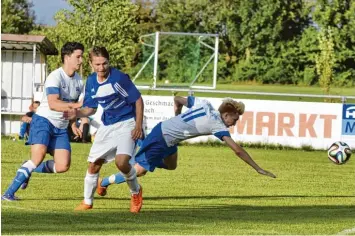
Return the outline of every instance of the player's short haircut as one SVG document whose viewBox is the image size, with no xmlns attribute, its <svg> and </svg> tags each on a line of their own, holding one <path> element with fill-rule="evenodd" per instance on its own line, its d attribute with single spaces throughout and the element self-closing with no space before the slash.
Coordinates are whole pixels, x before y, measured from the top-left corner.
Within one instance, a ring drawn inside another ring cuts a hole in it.
<svg viewBox="0 0 355 236">
<path fill-rule="evenodd" d="M 35 101 L 32 103 L 40 105 L 40 101 Z"/>
<path fill-rule="evenodd" d="M 61 57 L 62 63 L 64 63 L 64 59 L 65 55 L 71 56 L 70 55 L 76 50 L 80 50 L 84 51 L 84 47 L 83 44 L 76 42 L 66 42 L 61 49 Z"/>
<path fill-rule="evenodd" d="M 220 106 L 218 110 L 222 114 L 227 112 L 228 113 L 237 113 L 240 115 L 242 115 L 244 113 L 245 109 L 245 104 L 242 102 L 238 102 L 234 100 L 231 98 L 225 98 Z"/>
<path fill-rule="evenodd" d="M 106 58 L 108 61 L 109 59 L 109 54 L 106 48 L 104 47 L 99 46 L 95 46 L 90 50 L 89 55 L 90 61 L 92 61 L 92 57 L 94 56 L 98 57 L 99 56 Z"/>
</svg>

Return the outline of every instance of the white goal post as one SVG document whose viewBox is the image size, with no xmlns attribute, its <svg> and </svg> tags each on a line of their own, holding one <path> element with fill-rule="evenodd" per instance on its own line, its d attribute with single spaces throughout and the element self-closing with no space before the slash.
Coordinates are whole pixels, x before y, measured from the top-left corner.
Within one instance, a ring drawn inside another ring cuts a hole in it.
<svg viewBox="0 0 355 236">
<path fill-rule="evenodd" d="M 208 60 L 203 64 L 194 77 L 189 83 L 181 87 L 199 89 L 216 89 L 217 79 L 218 56 L 219 38 L 218 34 L 197 33 L 175 32 L 156 32 L 154 33 L 148 34 L 140 36 L 140 40 L 141 44 L 153 50 L 148 57 L 144 62 L 139 70 L 133 78 L 133 82 L 135 82 L 142 72 L 150 62 L 154 59 L 153 63 L 152 84 L 149 86 L 146 85 L 144 86 L 137 84 L 135 85 L 139 88 L 146 88 L 154 89 L 159 88 L 157 81 L 159 78 L 158 72 L 159 64 L 159 54 L 161 39 L 163 35 L 172 36 L 178 36 L 197 37 L 199 45 L 211 51 L 211 54 Z M 199 77 L 206 68 L 212 61 L 213 59 L 213 67 L 212 84 L 210 85 L 197 86 L 195 83 Z M 206 38 L 210 38 L 214 39 L 214 45 L 210 45 L 204 41 Z M 144 39 L 148 38 L 153 39 L 154 43 L 146 43 Z M 171 90 L 174 90 L 174 87 L 171 87 Z"/>
</svg>

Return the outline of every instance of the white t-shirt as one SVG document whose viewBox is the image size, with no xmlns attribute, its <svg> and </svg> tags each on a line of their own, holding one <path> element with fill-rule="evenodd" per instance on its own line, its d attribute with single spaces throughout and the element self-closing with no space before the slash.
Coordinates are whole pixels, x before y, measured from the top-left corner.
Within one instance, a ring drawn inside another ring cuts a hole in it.
<svg viewBox="0 0 355 236">
<path fill-rule="evenodd" d="M 163 136 L 166 142 L 169 147 L 175 145 L 180 142 L 187 139 L 199 136 L 212 134 L 222 140 L 223 136 L 230 136 L 228 129 L 223 122 L 219 112 L 215 110 L 212 106 L 209 101 L 200 99 L 190 96 L 188 98 L 188 102 L 187 106 L 189 109 L 183 113 L 168 120 L 162 122 L 162 130 Z"/>
<path fill-rule="evenodd" d="M 43 117 L 47 118 L 54 126 L 58 128 L 63 129 L 67 128 L 69 121 L 63 118 L 63 112 L 52 111 L 49 107 L 47 96 L 51 94 L 59 94 L 59 99 L 65 102 L 73 103 L 78 101 L 80 95 L 83 91 L 83 83 L 81 78 L 79 74 L 75 72 L 74 77 L 69 77 L 64 71 L 61 66 L 49 74 L 46 80 L 45 85 L 45 90 L 44 90 L 40 106 L 38 108 L 36 114 Z"/>
</svg>

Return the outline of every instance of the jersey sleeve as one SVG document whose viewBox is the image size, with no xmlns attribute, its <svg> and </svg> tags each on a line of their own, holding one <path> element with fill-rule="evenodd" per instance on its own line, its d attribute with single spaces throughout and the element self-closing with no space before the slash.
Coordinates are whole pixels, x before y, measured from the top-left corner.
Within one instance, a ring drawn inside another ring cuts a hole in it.
<svg viewBox="0 0 355 236">
<path fill-rule="evenodd" d="M 219 123 L 215 123 L 212 127 L 212 129 L 211 133 L 216 137 L 223 141 L 223 139 L 222 139 L 224 136 L 231 137 L 229 130 L 225 127 L 225 125 L 218 122 Z"/>
<path fill-rule="evenodd" d="M 85 93 L 85 87 L 86 86 L 82 85 L 82 89 L 78 99 L 78 102 L 82 101 L 84 99 Z"/>
<path fill-rule="evenodd" d="M 187 107 L 190 108 L 191 108 L 195 106 L 203 105 L 207 104 L 206 105 L 210 104 L 210 102 L 206 100 L 202 99 L 192 96 L 188 96 L 187 99 Z"/>
<path fill-rule="evenodd" d="M 46 94 L 47 96 L 49 95 L 56 94 L 60 95 L 60 90 L 61 82 L 59 77 L 54 75 L 55 74 L 50 74 L 46 80 L 45 85 Z"/>
<path fill-rule="evenodd" d="M 91 90 L 92 90 L 92 86 L 90 82 L 90 79 L 88 79 L 84 88 L 85 89 L 84 98 L 83 107 L 87 107 L 97 109 L 98 105 L 98 103 L 96 99 L 94 99 Z"/>
<path fill-rule="evenodd" d="M 126 102 L 129 104 L 136 102 L 141 96 L 140 92 L 138 90 L 131 80 L 127 74 L 124 74 L 119 81 L 118 84 L 115 84 L 115 88 L 121 96 L 125 98 Z"/>
</svg>

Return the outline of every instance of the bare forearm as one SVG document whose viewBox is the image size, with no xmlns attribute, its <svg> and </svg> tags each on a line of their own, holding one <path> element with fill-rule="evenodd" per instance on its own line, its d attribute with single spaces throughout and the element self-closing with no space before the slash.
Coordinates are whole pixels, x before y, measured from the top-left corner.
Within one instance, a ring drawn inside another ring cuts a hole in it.
<svg viewBox="0 0 355 236">
<path fill-rule="evenodd" d="M 257 171 L 261 169 L 254 161 L 249 155 L 250 154 L 246 153 L 244 150 L 240 150 L 242 151 L 236 152 L 236 155 L 249 165 Z"/>
<path fill-rule="evenodd" d="M 86 107 L 82 108 L 81 109 L 76 111 L 76 117 L 79 118 L 84 117 L 88 117 L 94 114 L 95 114 L 96 110 L 97 109 Z"/>
<path fill-rule="evenodd" d="M 142 127 L 143 120 L 143 116 L 144 104 L 142 98 L 140 98 L 136 101 L 135 105 L 136 109 L 136 125 L 139 125 L 137 126 Z"/>
<path fill-rule="evenodd" d="M 187 106 L 187 99 L 183 97 L 177 96 L 175 96 L 174 99 L 174 108 L 175 116 L 179 115 L 180 113 L 181 115 L 182 108 L 184 105 Z"/>
<path fill-rule="evenodd" d="M 70 103 L 59 100 L 53 100 L 55 101 L 50 101 L 49 104 L 50 109 L 58 112 L 62 112 L 66 111 L 70 109 L 77 108 L 79 107 L 78 103 Z"/>
<path fill-rule="evenodd" d="M 258 170 L 257 171 L 261 169 L 254 161 L 250 156 L 243 148 L 236 144 L 232 138 L 224 136 L 223 139 L 226 143 L 235 153 L 235 154 L 245 162 L 256 170 Z"/>
</svg>

